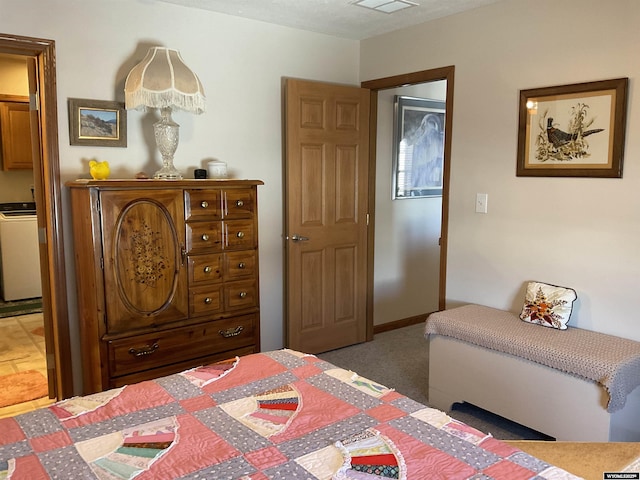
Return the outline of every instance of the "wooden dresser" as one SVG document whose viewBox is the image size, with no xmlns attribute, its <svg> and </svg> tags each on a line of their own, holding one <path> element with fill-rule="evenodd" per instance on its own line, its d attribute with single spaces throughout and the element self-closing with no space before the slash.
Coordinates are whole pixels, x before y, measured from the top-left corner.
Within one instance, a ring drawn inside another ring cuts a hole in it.
<svg viewBox="0 0 640 480">
<path fill-rule="evenodd" d="M 91 181 L 80 180 L 69 182 L 72 213 L 84 394 L 91 393 L 181 371 L 188 368 L 231 357 L 260 351 L 257 197 L 258 180 L 113 180 Z"/>
</svg>

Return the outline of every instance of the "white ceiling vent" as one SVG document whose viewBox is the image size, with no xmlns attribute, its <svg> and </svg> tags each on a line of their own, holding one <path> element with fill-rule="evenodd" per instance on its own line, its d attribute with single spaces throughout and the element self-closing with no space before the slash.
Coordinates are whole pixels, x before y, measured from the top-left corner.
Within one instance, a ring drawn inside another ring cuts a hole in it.
<svg viewBox="0 0 640 480">
<path fill-rule="evenodd" d="M 355 5 L 374 10 L 385 13 L 391 13 L 411 7 L 419 5 L 418 4 L 407 0 L 361 0 L 354 2 Z"/>
</svg>

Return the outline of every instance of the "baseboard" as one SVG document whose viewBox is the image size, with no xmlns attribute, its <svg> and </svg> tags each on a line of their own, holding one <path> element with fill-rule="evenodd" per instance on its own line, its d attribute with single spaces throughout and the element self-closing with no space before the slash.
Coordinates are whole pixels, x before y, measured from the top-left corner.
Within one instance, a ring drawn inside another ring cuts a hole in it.
<svg viewBox="0 0 640 480">
<path fill-rule="evenodd" d="M 427 313 L 406 318 L 373 326 L 373 333 L 377 334 L 413 325 L 427 321 L 425 320 L 432 312 Z"/>
</svg>

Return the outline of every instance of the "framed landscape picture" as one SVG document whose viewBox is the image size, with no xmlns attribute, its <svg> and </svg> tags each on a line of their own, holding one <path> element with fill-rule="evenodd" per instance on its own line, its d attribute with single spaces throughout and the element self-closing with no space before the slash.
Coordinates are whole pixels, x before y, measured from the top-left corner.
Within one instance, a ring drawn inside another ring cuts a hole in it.
<svg viewBox="0 0 640 480">
<path fill-rule="evenodd" d="M 127 147 L 127 129 L 126 112 L 124 104 L 119 102 L 69 98 L 68 103 L 70 130 L 70 145 Z"/>
<path fill-rule="evenodd" d="M 622 177 L 623 154 L 626 125 L 626 114 L 628 78 L 610 80 L 520 91 L 517 170 L 516 176 L 612 177 L 618 178 Z"/>
</svg>

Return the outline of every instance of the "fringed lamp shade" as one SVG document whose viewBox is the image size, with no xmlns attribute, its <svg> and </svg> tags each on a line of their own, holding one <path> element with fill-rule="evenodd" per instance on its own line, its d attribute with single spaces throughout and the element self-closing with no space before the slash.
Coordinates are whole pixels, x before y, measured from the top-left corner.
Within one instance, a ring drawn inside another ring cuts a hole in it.
<svg viewBox="0 0 640 480">
<path fill-rule="evenodd" d="M 182 176 L 173 165 L 173 156 L 177 148 L 179 139 L 179 125 L 174 122 L 171 117 L 171 110 L 177 109 L 201 115 L 205 110 L 205 97 L 202 85 L 196 74 L 186 66 L 178 51 L 162 47 L 152 47 L 143 60 L 132 69 L 128 75 L 125 84 L 125 104 L 127 109 L 143 110 L 147 108 L 158 108 L 161 112 L 161 120 L 154 124 L 156 142 L 163 159 L 163 168 L 154 174 L 154 178 L 167 179 L 181 179 Z"/>
<path fill-rule="evenodd" d="M 126 108 L 142 110 L 146 107 L 153 108 L 167 108 L 178 109 L 193 113 L 200 114 L 205 111 L 205 95 L 201 82 L 193 71 L 187 67 L 177 50 L 160 47 L 153 47 L 148 52 L 144 59 L 131 70 L 127 77 L 125 84 L 125 100 Z"/>
</svg>

